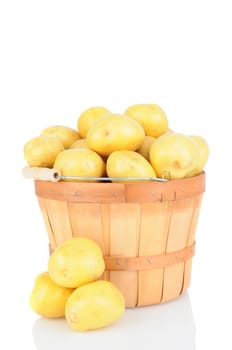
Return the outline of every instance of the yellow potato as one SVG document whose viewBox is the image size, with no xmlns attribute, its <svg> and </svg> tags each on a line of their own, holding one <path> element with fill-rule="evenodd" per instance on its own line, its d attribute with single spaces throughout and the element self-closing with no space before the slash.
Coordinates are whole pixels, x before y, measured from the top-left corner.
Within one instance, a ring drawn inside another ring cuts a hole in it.
<svg viewBox="0 0 232 350">
<path fill-rule="evenodd" d="M 141 124 L 144 129 L 147 136 L 152 136 L 156 138 L 165 133 L 168 129 L 168 120 L 165 113 L 161 107 L 159 105 L 155 104 L 136 104 L 127 108 L 125 112 L 124 113 L 132 118 L 133 118 Z"/>
<path fill-rule="evenodd" d="M 112 114 L 108 116 L 100 118 L 89 130 L 86 138 L 88 146 L 92 149 L 100 154 L 100 155 L 107 156 L 114 151 L 123 150 L 136 150 L 141 144 L 144 138 L 145 134 L 143 129 L 141 125 L 133 119 L 124 115 L 116 114 Z"/>
<path fill-rule="evenodd" d="M 203 170 L 207 162 L 209 155 L 209 147 L 207 143 L 203 137 L 193 135 L 195 136 L 191 136 L 196 142 L 199 148 L 199 152 L 198 156 L 196 160 L 196 164 L 195 168 L 186 175 L 186 177 L 191 177 L 200 174 Z"/>
<path fill-rule="evenodd" d="M 134 151 L 115 151 L 108 157 L 106 167 L 106 172 L 109 177 L 123 177 L 127 178 L 132 177 L 141 177 L 145 178 L 150 177 L 156 177 L 156 174 L 150 163 L 141 155 Z"/>
<path fill-rule="evenodd" d="M 104 271 L 105 265 L 100 246 L 97 243 L 90 239 L 82 237 L 75 237 L 77 238 L 70 239 L 66 241 L 56 249 L 50 257 L 48 263 L 48 270 L 50 278 L 59 285 L 71 288 L 75 288 L 87 283 L 94 281 L 100 278 Z"/>
<path fill-rule="evenodd" d="M 41 131 L 41 135 L 50 135 L 57 136 L 61 141 L 62 142 L 65 149 L 69 148 L 70 146 L 75 140 L 80 139 L 80 134 L 75 130 L 69 127 L 65 126 L 57 125 L 53 125 L 55 126 L 50 126 Z"/>
<path fill-rule="evenodd" d="M 100 118 L 106 115 L 110 114 L 110 111 L 104 107 L 98 106 L 94 107 L 89 108 L 82 113 L 79 117 L 77 123 L 77 127 L 82 138 L 86 138 L 87 133 L 91 126 Z"/>
<path fill-rule="evenodd" d="M 182 134 L 174 133 L 168 133 L 156 139 L 156 140 L 151 147 L 150 154 L 150 161 L 155 171 L 159 177 L 163 177 L 171 179 L 177 179 L 184 178 L 186 174 L 193 170 L 196 164 L 196 160 L 198 156 L 198 148 L 195 141 L 190 137 Z"/>
<path fill-rule="evenodd" d="M 150 149 L 155 140 L 155 138 L 151 136 L 145 136 L 143 141 L 139 148 L 138 147 L 137 152 L 141 154 L 146 160 L 150 161 Z"/>
<path fill-rule="evenodd" d="M 65 305 L 68 298 L 74 290 L 73 288 L 67 288 L 57 285 L 49 276 L 47 272 L 43 272 L 36 277 L 34 286 L 30 296 L 30 305 L 33 310 L 38 314 L 44 317 L 51 318 L 57 318 L 65 316 Z"/>
<path fill-rule="evenodd" d="M 64 150 L 63 144 L 60 139 L 54 136 L 38 136 L 29 140 L 24 146 L 24 156 L 26 161 L 29 166 L 36 167 L 52 167 L 57 156 L 60 152 Z"/>
<path fill-rule="evenodd" d="M 75 141 L 74 142 L 70 147 L 71 149 L 74 148 L 88 148 L 88 146 L 86 140 L 87 139 L 79 139 Z"/>
<path fill-rule="evenodd" d="M 96 329 L 108 326 L 115 322 L 122 316 L 125 310 L 125 301 L 123 296 L 117 287 L 110 282 L 101 280 L 99 281 L 93 282 L 77 288 L 69 298 L 66 304 L 65 316 L 70 327 L 77 331 L 84 331 Z"/>
<path fill-rule="evenodd" d="M 63 176 L 71 176 L 92 177 L 102 177 L 105 173 L 105 164 L 101 157 L 97 153 L 90 149 L 86 148 L 74 148 L 72 149 L 68 149 L 58 154 L 58 155 L 54 163 L 54 168 L 60 170 Z M 75 181 L 74 179 L 70 180 L 66 179 L 63 181 Z M 81 180 L 76 180 L 79 181 Z"/>
</svg>

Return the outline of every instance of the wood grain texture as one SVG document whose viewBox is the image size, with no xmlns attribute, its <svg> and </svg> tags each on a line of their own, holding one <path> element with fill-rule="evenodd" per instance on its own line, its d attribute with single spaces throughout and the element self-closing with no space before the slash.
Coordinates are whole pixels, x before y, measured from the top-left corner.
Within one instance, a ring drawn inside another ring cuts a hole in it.
<svg viewBox="0 0 232 350">
<path fill-rule="evenodd" d="M 195 196 L 193 214 L 191 222 L 189 226 L 189 233 L 187 241 L 187 246 L 191 246 L 195 239 L 195 235 L 197 227 L 198 219 L 199 217 L 202 200 L 202 194 L 200 194 Z M 191 280 L 192 264 L 192 259 L 190 259 L 184 263 L 184 280 L 182 289 L 181 293 L 183 293 L 190 285 Z"/>
<path fill-rule="evenodd" d="M 187 244 L 187 240 L 189 235 L 190 223 L 191 223 L 194 209 L 194 197 L 189 198 L 171 202 L 173 206 L 168 235 L 167 239 L 167 243 L 166 252 L 169 252 L 185 248 Z M 184 274 L 184 263 L 182 262 L 164 269 L 164 279 L 162 301 L 163 302 L 170 300 L 181 294 L 183 284 Z"/>
<path fill-rule="evenodd" d="M 110 222 L 111 218 L 110 211 L 110 204 L 101 204 L 101 216 L 102 226 L 103 244 L 103 248 L 102 246 L 104 256 L 106 256 L 110 255 Z M 104 273 L 103 278 L 107 280 L 111 279 L 110 278 L 110 271 L 105 270 Z"/>
<path fill-rule="evenodd" d="M 91 183 L 61 182 L 53 183 L 46 181 L 35 181 L 35 189 L 51 247 L 51 251 L 68 239 L 82 236 L 91 238 L 101 246 L 104 256 L 129 258 L 138 265 L 138 257 L 156 256 L 166 253 L 172 253 L 191 246 L 194 242 L 198 219 L 201 207 L 202 195 L 205 189 L 205 173 L 198 176 L 188 179 L 170 181 L 166 183 Z M 138 268 L 131 271 L 131 267 L 124 271 L 114 269 L 104 272 L 103 278 L 111 281 L 121 290 L 125 297 L 127 307 L 141 306 L 160 303 L 176 298 L 189 287 L 191 278 L 192 258 L 167 267 L 161 266 L 142 270 Z"/>
<path fill-rule="evenodd" d="M 130 257 L 137 256 L 138 252 L 139 233 L 140 219 L 140 208 L 139 204 L 127 204 L 124 203 L 120 204 L 111 204 L 110 209 L 110 214 L 111 218 L 110 223 L 110 256 L 125 256 Z M 125 297 L 126 301 L 126 305 L 129 307 L 134 307 L 137 303 L 137 291 L 138 285 L 137 272 L 125 271 L 110 271 L 110 281 L 112 282 L 121 290 Z"/>
<path fill-rule="evenodd" d="M 55 237 L 56 245 L 56 247 L 60 245 L 66 240 L 71 239 L 73 236 L 71 224 L 69 218 L 68 203 L 64 201 L 60 201 L 48 199 L 46 202 L 47 211 L 49 219 L 50 224 Z"/>
<path fill-rule="evenodd" d="M 139 256 L 161 254 L 165 252 L 170 217 L 169 202 L 157 202 L 155 203 L 145 203 L 141 204 L 141 223 L 140 228 L 139 251 Z M 161 301 L 163 285 L 163 268 L 162 268 L 145 271 L 140 271 L 138 274 L 139 285 L 138 283 L 138 306 L 153 304 L 159 303 Z"/>
<path fill-rule="evenodd" d="M 97 242 L 103 250 L 104 243 L 102 227 L 101 208 L 101 204 L 97 203 L 77 203 L 72 202 L 68 204 L 68 209 L 69 209 L 68 213 L 70 221 L 73 234 L 74 237 L 81 237 L 81 236 L 90 238 Z"/>
<path fill-rule="evenodd" d="M 47 201 L 46 199 L 37 197 L 39 205 L 42 215 L 45 225 L 47 232 L 48 237 L 51 248 L 54 250 L 57 246 L 56 236 L 54 232 L 50 221 L 50 217 L 47 208 Z"/>
</svg>

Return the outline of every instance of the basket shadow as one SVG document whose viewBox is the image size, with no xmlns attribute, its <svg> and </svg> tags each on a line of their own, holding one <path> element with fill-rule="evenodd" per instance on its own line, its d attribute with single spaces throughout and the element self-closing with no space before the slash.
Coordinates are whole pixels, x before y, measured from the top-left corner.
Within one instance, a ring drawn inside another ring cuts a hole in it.
<svg viewBox="0 0 232 350">
<path fill-rule="evenodd" d="M 63 350 L 90 349 L 113 350 L 124 349 L 128 349 L 134 345 L 163 350 L 175 349 L 182 350 L 196 350 L 195 339 L 195 327 L 192 309 L 190 299 L 187 292 L 175 300 L 162 304 L 131 309 L 127 309 L 121 319 L 111 326 L 97 330 L 82 333 L 76 332 L 70 329 L 65 319 L 49 320 L 51 319 L 38 318 L 35 322 L 32 329 L 33 339 L 37 350 Z"/>
</svg>

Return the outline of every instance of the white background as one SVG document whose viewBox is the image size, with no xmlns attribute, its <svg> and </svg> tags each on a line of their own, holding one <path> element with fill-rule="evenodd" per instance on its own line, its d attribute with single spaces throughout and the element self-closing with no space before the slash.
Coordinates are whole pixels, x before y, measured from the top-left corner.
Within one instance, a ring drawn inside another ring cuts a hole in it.
<svg viewBox="0 0 232 350">
<path fill-rule="evenodd" d="M 219 0 L 184 1 L 114 0 L 19 1 L 3 0 L 0 4 L 0 82 L 1 201 L 0 292 L 1 328 L 0 349 L 24 348 L 41 350 L 50 349 L 103 349 L 116 348 L 127 349 L 136 345 L 156 349 L 200 350 L 213 348 L 226 350 L 232 348 L 231 331 L 232 294 L 231 253 L 232 234 L 231 221 L 231 126 L 232 105 L 231 101 L 232 83 L 232 22 L 231 1 Z M 46 232 L 34 193 L 33 181 L 22 179 L 21 170 L 25 163 L 22 150 L 25 142 L 38 134 L 47 126 L 58 124 L 75 127 L 78 116 L 84 109 L 96 105 L 102 105 L 115 112 L 123 112 L 129 104 L 152 102 L 160 104 L 166 112 L 172 129 L 189 134 L 203 135 L 210 145 L 210 158 L 206 167 L 207 177 L 207 188 L 204 198 L 196 235 L 197 249 L 193 264 L 192 282 L 187 294 L 173 302 L 144 309 L 128 310 L 118 323 L 106 329 L 84 334 L 72 332 L 63 320 L 55 321 L 40 319 L 29 307 L 28 300 L 35 277 L 39 272 L 46 270 L 48 254 Z"/>
</svg>

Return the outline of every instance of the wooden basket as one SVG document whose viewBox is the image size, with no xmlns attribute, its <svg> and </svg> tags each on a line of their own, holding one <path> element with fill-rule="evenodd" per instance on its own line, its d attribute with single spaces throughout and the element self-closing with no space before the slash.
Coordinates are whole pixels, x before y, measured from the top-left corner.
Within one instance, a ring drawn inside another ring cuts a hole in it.
<svg viewBox="0 0 232 350">
<path fill-rule="evenodd" d="M 88 237 L 96 241 L 102 247 L 106 265 L 106 269 L 103 278 L 111 281 L 121 290 L 125 297 L 127 307 L 134 307 L 162 303 L 178 297 L 190 286 L 192 259 L 194 252 L 194 239 L 202 197 L 205 187 L 205 174 L 203 173 L 195 177 L 165 182 L 121 183 L 54 182 L 35 180 L 35 190 L 46 227 L 52 251 L 64 241 L 73 237 L 82 236 Z"/>
</svg>

